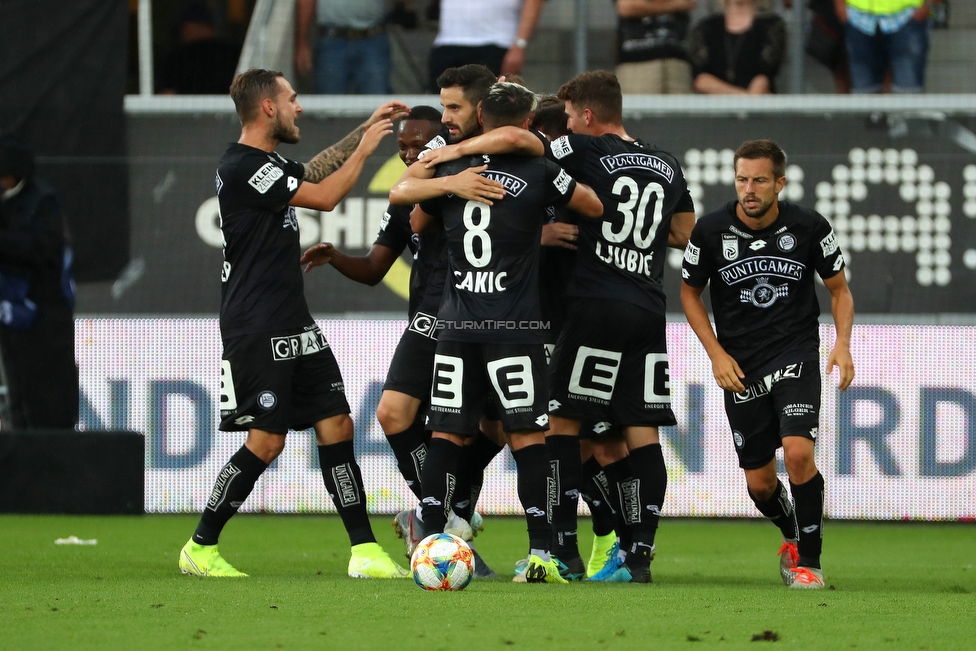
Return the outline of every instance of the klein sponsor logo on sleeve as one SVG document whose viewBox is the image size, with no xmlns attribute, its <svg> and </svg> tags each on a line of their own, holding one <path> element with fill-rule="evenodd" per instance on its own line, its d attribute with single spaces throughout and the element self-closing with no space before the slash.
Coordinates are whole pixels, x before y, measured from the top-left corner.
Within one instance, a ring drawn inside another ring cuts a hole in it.
<svg viewBox="0 0 976 651">
<path fill-rule="evenodd" d="M 562 170 L 553 182 L 558 191 L 563 195 L 567 194 L 568 190 L 573 179 L 565 170 Z"/>
<path fill-rule="evenodd" d="M 260 193 L 265 194 L 272 186 L 276 181 L 284 176 L 284 171 L 273 163 L 269 162 L 263 165 L 247 182 Z"/>
<path fill-rule="evenodd" d="M 442 136 L 438 135 L 433 138 L 425 145 L 425 149 L 419 154 L 418 158 L 421 159 L 424 157 L 427 152 L 441 148 L 447 145 L 446 140 Z"/>
<path fill-rule="evenodd" d="M 391 220 L 391 216 L 389 212 L 384 212 L 383 216 L 381 220 L 380 228 L 381 232 L 386 230 Z"/>
<path fill-rule="evenodd" d="M 282 361 L 296 358 L 305 355 L 309 355 L 317 353 L 328 348 L 329 346 L 323 334 L 317 328 L 299 334 L 270 338 L 274 361 Z"/>
<path fill-rule="evenodd" d="M 553 141 L 550 146 L 554 158 L 561 159 L 573 153 L 573 149 L 567 136 L 563 136 Z"/>
<path fill-rule="evenodd" d="M 612 174 L 624 170 L 645 170 L 653 172 L 661 176 L 669 183 L 673 182 L 674 174 L 673 168 L 660 158 L 652 155 L 640 153 L 620 153 L 601 157 L 600 161 L 608 173 Z"/>
<path fill-rule="evenodd" d="M 835 253 L 838 249 L 838 245 L 834 231 L 832 229 L 829 234 L 824 238 L 820 242 L 823 256 L 826 257 Z"/>
<path fill-rule="evenodd" d="M 698 265 L 700 257 L 700 248 L 689 242 L 686 247 L 684 255 L 684 260 L 692 265 Z"/>
</svg>

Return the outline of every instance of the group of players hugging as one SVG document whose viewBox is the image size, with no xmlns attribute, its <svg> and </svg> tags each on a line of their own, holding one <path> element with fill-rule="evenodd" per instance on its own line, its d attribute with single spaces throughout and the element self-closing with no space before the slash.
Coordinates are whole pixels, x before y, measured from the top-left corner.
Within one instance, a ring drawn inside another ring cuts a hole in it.
<svg viewBox="0 0 976 651">
<path fill-rule="evenodd" d="M 253 69 L 236 77 L 231 89 L 243 131 L 221 158 L 216 180 L 224 242 L 220 323 L 224 349 L 221 371 L 221 430 L 248 431 L 246 441 L 221 470 L 197 528 L 180 553 L 180 570 L 198 576 L 244 576 L 218 554 L 218 536 L 270 463 L 282 452 L 287 431 L 314 428 L 324 482 L 353 544 L 347 574 L 364 578 L 400 578 L 407 574 L 376 542 L 367 515 L 362 475 L 353 453 L 353 427 L 338 366 L 304 299 L 302 272 L 327 264 L 355 281 L 376 285 L 406 248 L 413 252 L 408 323 L 392 359 L 377 414 L 405 481 L 418 499 L 418 507 L 396 514 L 394 528 L 410 552 L 423 536 L 445 531 L 469 540 L 483 527 L 476 506 L 486 466 L 507 444 L 517 467 L 517 489 L 528 531 L 528 555 L 516 564 L 514 582 L 561 583 L 577 580 L 648 583 L 668 477 L 658 427 L 677 424 L 671 406 L 662 274 L 668 246 L 683 250 L 681 301 L 690 325 L 710 356 L 716 381 L 723 390 L 731 434 L 753 503 L 783 533 L 779 556 L 782 580 L 793 588 L 823 588 L 821 559 L 824 481 L 814 461 L 821 393 L 816 272 L 830 293 L 836 337 L 825 371 L 839 366 L 841 390 L 854 378 L 849 342 L 854 312 L 842 255 L 828 221 L 812 210 L 777 199 L 785 183 L 785 153 L 772 140 L 748 140 L 735 153 L 736 200 L 698 219 L 678 161 L 669 153 L 628 135 L 623 125 L 621 87 L 609 71 L 584 72 L 563 85 L 556 97 L 539 98 L 515 80 L 498 81 L 486 67 L 470 64 L 445 71 L 438 80 L 443 111 L 388 101 L 346 138 L 302 164 L 277 154 L 278 143 L 298 143 L 301 106 L 289 82 L 278 72 Z M 348 256 L 327 242 L 301 252 L 294 206 L 330 211 L 352 189 L 366 159 L 395 127 L 405 171 L 390 193 L 390 204 L 375 242 L 365 256 Z M 585 562 L 577 545 L 577 513 L 581 496 L 592 514 L 593 548 Z M 775 452 L 782 446 L 791 491 L 777 478 Z M 717 335 L 700 295 L 709 283 Z M 476 554 L 476 577 L 498 577 Z"/>
</svg>

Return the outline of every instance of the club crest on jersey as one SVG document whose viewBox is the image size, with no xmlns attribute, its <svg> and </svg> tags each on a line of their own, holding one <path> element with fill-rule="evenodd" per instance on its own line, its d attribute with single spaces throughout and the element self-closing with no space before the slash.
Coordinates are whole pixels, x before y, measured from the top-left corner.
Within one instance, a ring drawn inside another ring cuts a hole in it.
<svg viewBox="0 0 976 651">
<path fill-rule="evenodd" d="M 722 233 L 722 251 L 724 259 L 729 261 L 733 261 L 737 259 L 739 255 L 739 243 L 738 238 L 736 235 L 729 233 Z"/>
<path fill-rule="evenodd" d="M 612 174 L 618 171 L 629 169 L 635 169 L 648 170 L 656 173 L 666 179 L 669 183 L 673 181 L 674 173 L 673 168 L 660 158 L 649 154 L 639 153 L 619 153 L 602 157 L 600 161 L 607 172 Z"/>
<path fill-rule="evenodd" d="M 789 292 L 788 285 L 775 286 L 769 283 L 769 279 L 765 277 L 759 277 L 755 286 L 751 289 L 746 289 L 740 290 L 740 302 L 746 303 L 750 303 L 757 307 L 763 308 L 767 308 L 773 305 L 778 298 L 788 296 Z"/>
<path fill-rule="evenodd" d="M 276 181 L 284 176 L 284 171 L 274 163 L 268 162 L 263 165 L 247 182 L 260 193 L 265 194 L 272 186 Z"/>
<path fill-rule="evenodd" d="M 796 247 L 796 239 L 791 233 L 784 233 L 777 238 L 777 247 L 783 252 L 790 252 Z"/>
<path fill-rule="evenodd" d="M 527 185 L 526 181 L 506 172 L 494 170 L 487 170 L 480 175 L 486 178 L 500 183 L 505 189 L 507 193 L 517 197 Z"/>
</svg>

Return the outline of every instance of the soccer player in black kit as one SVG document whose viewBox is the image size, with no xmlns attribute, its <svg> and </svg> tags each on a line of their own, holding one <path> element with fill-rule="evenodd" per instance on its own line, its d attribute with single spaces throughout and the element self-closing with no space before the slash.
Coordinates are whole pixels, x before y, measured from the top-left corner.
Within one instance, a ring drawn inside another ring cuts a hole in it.
<svg viewBox="0 0 976 651">
<path fill-rule="evenodd" d="M 242 126 L 240 141 L 229 146 L 221 159 L 216 178 L 224 245 L 220 323 L 224 349 L 221 365 L 221 430 L 248 432 L 246 441 L 220 472 L 196 530 L 181 552 L 178 565 L 183 573 L 201 576 L 230 577 L 246 576 L 223 559 L 217 548 L 219 533 L 252 491 L 256 481 L 284 448 L 286 431 L 314 428 L 324 482 L 353 544 L 347 574 L 361 578 L 401 578 L 407 574 L 378 546 L 369 523 L 361 473 L 353 453 L 353 429 L 340 372 L 328 343 L 311 317 L 303 293 L 298 226 L 293 205 L 329 211 L 351 190 L 366 160 L 384 136 L 392 132 L 392 119 L 406 114 L 408 108 L 398 101 L 382 105 L 366 122 L 346 137 L 305 164 L 284 158 L 274 150 L 279 143 L 298 143 L 300 133 L 294 121 L 303 113 L 294 90 L 280 72 L 252 69 L 236 77 L 230 89 Z"/>
<path fill-rule="evenodd" d="M 665 329 L 665 297 L 661 285 L 667 247 L 684 248 L 694 223 L 694 206 L 677 160 L 668 153 L 629 136 L 622 123 L 622 93 L 613 72 L 595 71 L 579 74 L 561 87 L 558 96 L 565 102 L 571 134 L 548 143 L 533 135 L 513 129 L 503 129 L 433 152 L 428 166 L 475 152 L 543 154 L 563 166 L 576 179 L 593 187 L 606 207 L 602 219 L 580 221 L 577 263 L 565 295 L 573 299 L 550 364 L 551 398 L 547 446 L 556 475 L 558 501 L 553 510 L 553 532 L 562 545 L 553 550 L 567 573 L 578 574 L 583 565 L 576 542 L 576 516 L 581 470 L 578 432 L 583 421 L 594 422 L 593 450 L 617 494 L 626 526 L 620 533 L 620 550 L 591 581 L 651 583 L 650 561 L 668 479 L 657 427 L 676 423 L 671 404 Z M 623 427 L 625 442 L 600 438 L 599 433 L 611 431 L 609 423 Z"/>
<path fill-rule="evenodd" d="M 438 320 L 440 329 L 427 427 L 433 431 L 422 479 L 424 528 L 427 534 L 443 530 L 464 438 L 475 434 L 489 396 L 495 401 L 518 468 L 518 492 L 526 517 L 529 540 L 529 553 L 525 578 L 527 582 L 565 583 L 550 552 L 552 531 L 548 520 L 547 459 L 544 437 L 548 397 L 538 281 L 538 262 L 542 224 L 546 205 L 564 205 L 587 217 L 598 217 L 604 208 L 591 189 L 578 184 L 560 167 L 541 158 L 472 155 L 440 166 L 436 175 L 450 175 L 464 168 L 487 166 L 482 174 L 501 183 L 507 189 L 504 197 L 489 204 L 448 196 L 422 202 L 411 218 L 416 230 L 422 229 L 426 217 L 440 217 L 447 234 L 449 265 L 448 281 Z M 479 111 L 486 132 L 506 124 L 525 129 L 536 100 L 530 91 L 516 84 L 501 82 L 492 86 Z"/>
<path fill-rule="evenodd" d="M 849 346 L 855 306 L 844 273 L 845 261 L 829 222 L 814 210 L 777 200 L 785 184 L 786 155 L 776 143 L 766 140 L 746 141 L 736 152 L 734 162 L 737 200 L 698 220 L 684 254 L 681 301 L 689 322 L 711 359 L 715 379 L 724 392 L 726 410 L 740 467 L 744 470 L 749 493 L 759 511 L 781 529 L 784 541 L 779 550 L 781 579 L 792 588 L 814 589 L 825 587 L 820 561 L 823 531 L 824 480 L 815 464 L 814 447 L 818 432 L 821 397 L 818 318 L 820 310 L 814 287 L 815 272 L 829 289 L 836 339 L 825 368 L 828 374 L 838 366 L 840 391 L 848 388 L 855 374 Z M 792 497 L 777 477 L 775 451 L 782 446 Z M 713 331 L 701 295 L 709 283 L 717 335 Z"/>
</svg>

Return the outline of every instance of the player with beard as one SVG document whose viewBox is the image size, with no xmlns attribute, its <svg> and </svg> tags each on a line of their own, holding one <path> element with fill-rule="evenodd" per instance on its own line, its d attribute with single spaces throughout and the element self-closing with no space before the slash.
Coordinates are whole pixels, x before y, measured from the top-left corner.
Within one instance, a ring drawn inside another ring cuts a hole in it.
<svg viewBox="0 0 976 651">
<path fill-rule="evenodd" d="M 759 511 L 779 527 L 784 539 L 779 551 L 781 579 L 792 588 L 824 588 L 820 559 L 823 533 L 824 480 L 815 463 L 814 451 L 818 430 L 822 388 L 819 361 L 819 303 L 815 294 L 814 273 L 819 274 L 830 293 L 836 339 L 826 363 L 826 373 L 839 368 L 839 390 L 845 390 L 854 378 L 854 367 L 849 347 L 854 315 L 853 299 L 844 274 L 845 261 L 830 224 L 817 212 L 777 199 L 785 184 L 786 155 L 781 148 L 769 139 L 745 142 L 734 157 L 736 200 L 697 221 L 683 259 L 681 301 L 689 322 L 711 359 L 715 380 L 724 391 L 725 406 L 740 467 L 744 470 L 749 494 Z M 790 493 L 777 478 L 775 452 L 781 446 L 790 484 Z M 709 283 L 717 333 L 713 332 L 701 295 Z"/>
<path fill-rule="evenodd" d="M 591 580 L 651 583 L 650 562 L 655 552 L 654 542 L 667 485 L 667 473 L 657 427 L 676 424 L 671 405 L 665 326 L 665 296 L 661 285 L 667 247 L 684 248 L 694 223 L 694 207 L 678 162 L 668 153 L 629 136 L 622 123 L 622 93 L 613 72 L 595 71 L 579 74 L 561 87 L 558 96 L 565 102 L 571 134 L 549 143 L 543 138 L 508 127 L 434 152 L 424 164 L 433 165 L 476 152 L 518 152 L 529 155 L 545 154 L 598 193 L 606 209 L 601 220 L 581 220 L 577 262 L 566 294 L 572 298 L 566 323 L 557 342 L 550 368 L 551 389 L 549 447 L 557 478 L 558 505 L 553 511 L 554 534 L 566 543 L 553 552 L 570 569 L 582 566 L 575 537 L 580 468 L 579 432 L 582 421 L 594 422 L 593 448 L 617 494 L 627 527 L 620 533 L 620 552 Z M 624 429 L 625 444 L 599 435 L 611 431 L 611 422 Z"/>
<path fill-rule="evenodd" d="M 543 216 L 547 205 L 565 205 L 585 216 L 598 217 L 604 208 L 592 190 L 577 183 L 560 167 L 539 157 L 473 155 L 439 167 L 436 176 L 449 176 L 465 168 L 488 168 L 481 173 L 503 183 L 509 192 L 490 205 L 449 195 L 422 202 L 410 221 L 417 232 L 433 217 L 439 217 L 447 234 L 449 271 L 445 294 L 438 317 L 439 334 L 427 428 L 434 431 L 423 473 L 423 517 L 425 534 L 443 531 L 464 439 L 475 434 L 490 395 L 495 402 L 518 469 L 518 492 L 527 522 L 529 550 L 525 581 L 565 583 L 550 552 L 552 531 L 548 520 L 547 459 L 544 442 L 548 398 L 538 285 L 538 260 Z M 492 86 L 478 113 L 486 131 L 505 125 L 526 129 L 535 101 L 531 92 L 519 85 L 500 81 Z"/>
<path fill-rule="evenodd" d="M 284 158 L 274 150 L 280 142 L 296 144 L 301 136 L 295 122 L 303 113 L 294 90 L 280 72 L 252 69 L 236 77 L 230 89 L 242 127 L 239 142 L 230 145 L 221 159 L 216 178 L 224 246 L 220 324 L 224 350 L 221 365 L 221 430 L 248 432 L 245 443 L 220 471 L 195 533 L 180 552 L 179 567 L 186 574 L 221 577 L 247 576 L 224 560 L 216 548 L 221 530 L 250 494 L 258 478 L 283 451 L 287 431 L 314 428 L 324 482 L 353 545 L 347 574 L 362 578 L 401 578 L 407 574 L 377 544 L 368 519 L 362 477 L 353 452 L 353 426 L 340 372 L 329 345 L 311 317 L 303 293 L 298 227 L 294 206 L 330 211 L 351 190 L 365 162 L 384 136 L 392 132 L 392 119 L 405 115 L 408 107 L 399 102 L 387 102 L 352 133 L 305 164 Z"/>
</svg>

